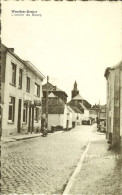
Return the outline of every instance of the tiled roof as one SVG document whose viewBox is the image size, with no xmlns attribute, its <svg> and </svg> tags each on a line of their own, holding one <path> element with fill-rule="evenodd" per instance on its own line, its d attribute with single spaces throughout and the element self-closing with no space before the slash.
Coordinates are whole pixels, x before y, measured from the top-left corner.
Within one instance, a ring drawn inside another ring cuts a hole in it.
<svg viewBox="0 0 122 195">
<path fill-rule="evenodd" d="M 72 99 L 74 100 L 83 100 L 83 97 L 79 94 Z"/>
<path fill-rule="evenodd" d="M 69 106 L 73 109 L 71 110 L 74 110 L 75 113 L 83 113 L 76 107 Z"/>
<path fill-rule="evenodd" d="M 74 107 L 78 109 L 81 113 L 83 113 L 83 109 L 84 110 L 80 104 L 79 105 L 79 101 L 78 104 L 76 101 L 70 100 L 72 101 L 68 102 L 68 104 L 71 108 L 75 108 Z"/>
<path fill-rule="evenodd" d="M 88 109 L 82 104 L 84 103 L 79 103 L 85 111 L 86 110 Z"/>
<path fill-rule="evenodd" d="M 55 98 L 56 97 L 52 92 L 47 96 L 50 98 Z"/>
<path fill-rule="evenodd" d="M 53 90 L 53 86 L 54 87 L 51 83 L 47 82 L 46 84 L 42 85 L 42 89 L 45 90 Z"/>
<path fill-rule="evenodd" d="M 64 102 L 60 99 L 58 98 L 49 98 L 48 101 L 48 114 L 64 114 L 64 110 L 65 106 Z M 43 114 L 46 113 L 46 100 L 44 97 L 42 100 L 42 112 Z"/>
<path fill-rule="evenodd" d="M 48 91 L 46 90 L 53 92 L 57 97 L 59 93 L 59 95 L 64 94 L 67 98 L 68 96 L 65 91 L 61 90 L 58 88 L 56 88 L 58 87 L 53 85 L 49 82 L 48 82 L 42 86 L 42 90 L 44 91 Z"/>
</svg>

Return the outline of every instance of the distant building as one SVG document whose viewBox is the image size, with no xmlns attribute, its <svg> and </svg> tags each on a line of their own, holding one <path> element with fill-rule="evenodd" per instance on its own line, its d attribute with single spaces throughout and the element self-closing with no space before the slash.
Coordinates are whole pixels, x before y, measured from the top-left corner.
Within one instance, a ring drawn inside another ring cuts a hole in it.
<svg viewBox="0 0 122 195">
<path fill-rule="evenodd" d="M 71 99 L 72 99 L 79 94 L 79 90 L 77 88 L 77 84 L 75 80 L 74 87 L 74 88 L 71 93 Z"/>
<path fill-rule="evenodd" d="M 94 119 L 95 122 L 97 122 L 98 114 L 98 108 L 94 108 L 92 107 L 89 111 L 89 116 Z"/>
<path fill-rule="evenodd" d="M 30 62 L 22 60 L 21 58 L 14 53 L 14 49 L 12 48 L 8 48 L 4 45 L 2 43 L 1 50 L 1 87 L 2 91 L 1 96 L 2 118 L 2 136 L 8 136 L 12 134 L 33 132 L 35 131 L 36 133 L 37 128 L 41 129 L 41 108 L 42 88 L 42 82 L 44 78 L 44 75 L 33 65 Z"/>
<path fill-rule="evenodd" d="M 75 80 L 74 87 L 74 88 L 71 93 L 72 93 L 71 98 L 72 98 L 71 101 L 68 102 L 68 105 L 72 107 L 75 107 L 82 113 L 81 118 L 82 121 L 84 117 L 89 117 L 89 109 L 91 108 L 91 104 L 86 100 L 79 94 L 79 90 L 77 88 L 77 84 Z"/>
<path fill-rule="evenodd" d="M 99 116 L 101 121 L 102 121 L 106 120 L 106 105 L 101 105 L 100 108 L 100 112 Z"/>
<path fill-rule="evenodd" d="M 119 63 L 119 64 L 113 67 L 106 68 L 104 76 L 106 77 L 107 83 L 107 104 L 106 108 L 107 130 L 107 139 L 112 141 L 112 145 L 119 145 L 121 136 L 122 136 L 122 62 Z"/>
<path fill-rule="evenodd" d="M 43 93 L 43 97 L 46 98 L 47 94 L 47 90 L 48 92 L 48 96 L 51 92 L 52 93 L 56 96 L 60 98 L 62 101 L 66 103 L 67 102 L 67 98 L 68 96 L 64 91 L 59 89 L 60 88 L 56 88 L 58 87 L 53 85 L 49 82 L 48 82 L 42 86 Z"/>
<path fill-rule="evenodd" d="M 58 130 L 59 129 L 71 129 L 72 127 L 72 115 L 71 111 L 68 107 L 66 103 L 67 103 L 67 99 L 68 95 L 62 90 L 61 90 L 56 86 L 52 85 L 48 80 L 46 84 L 42 86 L 43 92 L 43 101 L 42 108 L 43 118 L 44 116 L 46 121 L 46 114 L 48 114 L 48 129 L 51 130 L 51 126 L 56 126 Z M 47 97 L 48 95 L 48 99 Z"/>
<path fill-rule="evenodd" d="M 58 129 L 56 130 L 65 129 L 71 129 L 72 127 L 72 117 L 71 113 L 72 114 L 70 110 L 67 106 L 66 104 L 60 97 L 56 96 L 51 92 L 48 96 L 48 100 L 47 99 L 43 97 L 42 102 L 42 114 L 46 121 L 46 115 L 48 111 L 48 130 L 51 130 L 51 127 L 55 126 Z M 46 106 L 46 101 L 48 101 L 48 104 L 47 109 Z"/>
<path fill-rule="evenodd" d="M 82 113 L 77 107 L 69 106 L 68 106 L 70 109 L 72 113 L 72 127 L 75 127 L 77 125 L 81 125 L 81 119 Z"/>
</svg>

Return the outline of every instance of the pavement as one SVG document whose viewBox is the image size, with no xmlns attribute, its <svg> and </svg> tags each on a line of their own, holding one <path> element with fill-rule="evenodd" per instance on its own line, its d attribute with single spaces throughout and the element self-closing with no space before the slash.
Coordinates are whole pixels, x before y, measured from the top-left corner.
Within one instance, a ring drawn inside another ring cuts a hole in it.
<svg viewBox="0 0 122 195">
<path fill-rule="evenodd" d="M 29 133 L 27 134 L 19 134 L 7 136 L 2 136 L 1 138 L 1 142 L 4 143 L 13 142 L 22 140 L 34 138 L 39 137 L 43 134 L 41 133 Z M 56 133 L 60 133 L 63 131 L 56 131 L 58 132 L 53 132 Z M 48 133 L 48 135 L 52 134 L 53 133 Z"/>
<path fill-rule="evenodd" d="M 67 192 L 66 188 L 63 194 L 65 194 L 66 191 L 66 193 L 72 195 L 121 195 L 122 193 L 122 158 L 121 147 L 120 150 L 113 150 L 109 149 L 109 145 L 105 139 L 100 139 L 96 140 L 92 139 L 88 150 L 82 163 L 82 166 L 72 182 Z"/>
<path fill-rule="evenodd" d="M 6 136 L 7 137 L 2 136 L 1 138 L 1 142 L 4 143 L 12 142 L 26 139 L 34 138 L 38 137 L 42 135 L 41 133 L 35 134 L 37 133 L 34 133 L 30 134 L 21 134 Z"/>
<path fill-rule="evenodd" d="M 2 144 L 2 151 L 1 158 L 2 164 L 1 168 L 2 178 L 1 184 L 2 188 L 2 194 L 26 194 L 63 195 L 65 191 L 69 195 L 121 195 L 122 189 L 121 182 L 122 165 L 121 150 L 110 150 L 105 138 L 105 134 L 97 132 L 96 124 L 90 126 L 79 126 L 69 131 L 62 132 L 58 132 L 50 134 L 46 137 L 41 137 L 40 134 L 22 135 L 15 139 L 11 142 L 7 142 L 7 144 Z M 72 176 L 76 169 L 77 173 L 71 182 L 70 181 Z M 69 182 L 70 182 L 70 188 L 66 191 Z M 25 139 L 31 137 L 29 136 L 35 137 L 35 139 Z M 80 169 L 77 169 L 79 165 Z M 15 140 L 20 140 L 19 142 Z"/>
<path fill-rule="evenodd" d="M 43 194 L 47 195 L 58 194 L 62 194 L 67 183 L 72 173 L 76 167 L 78 162 L 81 155 L 84 151 L 87 145 L 87 144 L 93 133 L 94 126 L 79 126 L 69 131 L 57 132 L 50 134 L 46 137 L 39 136 L 33 139 L 26 139 L 18 141 L 10 142 L 1 145 L 2 152 L 1 155 L 1 172 L 2 176 L 1 185 L 1 193 L 6 195 L 9 194 Z"/>
</svg>

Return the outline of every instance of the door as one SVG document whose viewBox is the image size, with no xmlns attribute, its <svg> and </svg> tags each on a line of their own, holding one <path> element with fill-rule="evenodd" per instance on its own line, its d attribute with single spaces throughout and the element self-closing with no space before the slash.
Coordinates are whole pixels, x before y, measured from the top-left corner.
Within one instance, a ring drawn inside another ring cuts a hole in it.
<svg viewBox="0 0 122 195">
<path fill-rule="evenodd" d="M 22 132 L 21 131 L 21 103 L 22 105 L 21 101 L 23 100 L 19 99 L 18 104 L 18 133 Z"/>
<path fill-rule="evenodd" d="M 70 129 L 69 128 L 69 120 L 67 120 L 66 125 L 66 130 Z"/>
<path fill-rule="evenodd" d="M 32 133 L 34 130 L 34 107 L 32 107 Z"/>
<path fill-rule="evenodd" d="M 29 106 L 29 114 L 28 127 L 28 132 L 31 132 L 31 106 Z"/>
</svg>

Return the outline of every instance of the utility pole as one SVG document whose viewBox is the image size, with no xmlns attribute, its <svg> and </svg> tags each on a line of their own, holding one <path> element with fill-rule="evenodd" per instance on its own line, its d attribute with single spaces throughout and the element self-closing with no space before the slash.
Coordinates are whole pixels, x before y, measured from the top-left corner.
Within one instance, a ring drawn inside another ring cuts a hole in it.
<svg viewBox="0 0 122 195">
<path fill-rule="evenodd" d="M 47 85 L 46 98 L 46 122 L 45 126 L 48 130 L 48 87 Z M 49 76 L 47 76 L 47 84 L 49 80 Z"/>
</svg>

